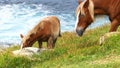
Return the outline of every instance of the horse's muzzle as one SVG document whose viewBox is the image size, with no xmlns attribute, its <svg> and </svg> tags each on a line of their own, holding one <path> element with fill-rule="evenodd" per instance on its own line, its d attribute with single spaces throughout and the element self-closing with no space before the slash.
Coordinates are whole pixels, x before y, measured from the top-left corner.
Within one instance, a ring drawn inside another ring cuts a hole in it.
<svg viewBox="0 0 120 68">
<path fill-rule="evenodd" d="M 76 34 L 77 32 L 78 36 L 82 36 L 84 32 L 84 29 L 76 29 Z"/>
</svg>

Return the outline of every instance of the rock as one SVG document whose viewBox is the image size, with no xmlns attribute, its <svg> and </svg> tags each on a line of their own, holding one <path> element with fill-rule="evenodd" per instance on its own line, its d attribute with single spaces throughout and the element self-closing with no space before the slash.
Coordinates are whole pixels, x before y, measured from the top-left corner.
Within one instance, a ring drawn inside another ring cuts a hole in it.
<svg viewBox="0 0 120 68">
<path fill-rule="evenodd" d="M 120 32 L 108 32 L 110 33 L 106 33 L 100 37 L 99 42 L 100 45 L 107 39 L 113 36 L 117 36 L 120 35 Z"/>
<path fill-rule="evenodd" d="M 43 51 L 47 49 L 43 48 L 41 48 L 41 49 L 33 47 L 27 47 L 25 48 L 13 51 L 12 52 L 15 56 L 19 56 L 17 55 L 22 56 L 32 56 L 34 54 L 39 54 Z"/>
</svg>

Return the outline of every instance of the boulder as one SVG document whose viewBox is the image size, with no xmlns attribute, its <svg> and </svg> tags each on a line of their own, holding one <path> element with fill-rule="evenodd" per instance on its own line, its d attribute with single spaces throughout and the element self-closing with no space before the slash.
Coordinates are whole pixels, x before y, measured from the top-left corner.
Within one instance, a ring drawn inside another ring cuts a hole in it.
<svg viewBox="0 0 120 68">
<path fill-rule="evenodd" d="M 16 56 L 32 56 L 34 54 L 39 54 L 43 51 L 47 49 L 43 48 L 41 48 L 41 49 L 33 47 L 27 47 L 25 48 L 13 51 L 11 52 Z"/>
</svg>

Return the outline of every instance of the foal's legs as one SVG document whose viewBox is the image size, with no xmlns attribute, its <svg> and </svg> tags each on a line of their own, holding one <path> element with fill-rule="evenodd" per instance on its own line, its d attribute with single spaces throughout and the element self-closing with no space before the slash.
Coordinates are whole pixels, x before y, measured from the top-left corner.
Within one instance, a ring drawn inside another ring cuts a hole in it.
<svg viewBox="0 0 120 68">
<path fill-rule="evenodd" d="M 40 40 L 38 40 L 39 48 L 42 48 L 42 41 Z"/>
<path fill-rule="evenodd" d="M 55 45 L 57 38 L 53 41 L 53 46 L 52 46 L 54 49 Z"/>
<path fill-rule="evenodd" d="M 51 36 L 48 40 L 47 45 L 48 49 L 52 49 L 53 47 L 53 38 Z"/>
<path fill-rule="evenodd" d="M 111 27 L 109 31 L 109 32 L 113 32 L 117 30 L 117 29 L 120 24 L 120 22 L 116 19 L 114 19 L 111 23 Z"/>
</svg>

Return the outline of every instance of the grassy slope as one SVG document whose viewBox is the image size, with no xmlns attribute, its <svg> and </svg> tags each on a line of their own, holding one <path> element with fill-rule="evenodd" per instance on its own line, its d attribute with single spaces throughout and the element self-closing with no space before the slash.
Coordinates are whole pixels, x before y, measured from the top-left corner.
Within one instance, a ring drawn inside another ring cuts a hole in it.
<svg viewBox="0 0 120 68">
<path fill-rule="evenodd" d="M 24 68 L 44 68 L 89 68 L 119 68 L 120 66 L 120 36 L 111 37 L 111 38 L 105 41 L 101 47 L 99 44 L 99 37 L 105 33 L 107 33 L 109 30 L 109 26 L 102 26 L 104 27 L 94 29 L 92 30 L 86 31 L 84 35 L 81 37 L 77 37 L 75 33 L 66 32 L 61 35 L 63 36 L 59 38 L 56 44 L 54 51 L 45 51 L 39 55 L 35 55 L 31 58 L 30 59 L 25 57 L 14 57 L 10 52 L 11 50 L 15 50 L 19 48 L 17 47 L 8 48 L 6 52 L 0 53 L 0 68 Z M 37 42 L 36 44 L 33 46 L 37 46 Z M 120 29 L 118 30 L 119 32 L 120 30 Z"/>
</svg>

